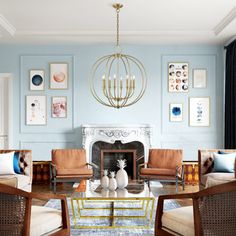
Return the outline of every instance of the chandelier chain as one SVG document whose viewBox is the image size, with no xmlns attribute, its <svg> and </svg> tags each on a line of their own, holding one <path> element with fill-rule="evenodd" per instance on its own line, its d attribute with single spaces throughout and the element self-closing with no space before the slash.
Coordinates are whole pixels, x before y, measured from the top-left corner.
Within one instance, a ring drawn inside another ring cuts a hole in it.
<svg viewBox="0 0 236 236">
<path fill-rule="evenodd" d="M 119 15 L 120 9 L 118 9 L 120 8 L 116 9 L 117 15 L 117 42 L 116 46 L 119 46 Z"/>
</svg>

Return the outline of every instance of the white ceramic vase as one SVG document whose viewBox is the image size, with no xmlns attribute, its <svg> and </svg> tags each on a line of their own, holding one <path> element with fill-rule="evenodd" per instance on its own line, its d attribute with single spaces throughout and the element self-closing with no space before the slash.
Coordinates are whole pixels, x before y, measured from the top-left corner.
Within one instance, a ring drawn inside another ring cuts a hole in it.
<svg viewBox="0 0 236 236">
<path fill-rule="evenodd" d="M 128 184 L 128 177 L 127 173 L 124 169 L 124 168 L 126 165 L 125 160 L 118 160 L 118 167 L 121 169 L 117 172 L 116 176 L 117 186 L 119 189 L 124 189 Z"/>
<path fill-rule="evenodd" d="M 109 186 L 109 177 L 107 176 L 108 174 L 108 170 L 104 170 L 104 175 L 101 180 L 101 184 L 102 188 L 107 189 Z"/>
<path fill-rule="evenodd" d="M 109 190 L 114 191 L 115 191 L 117 187 L 117 183 L 115 177 L 115 172 L 112 172 L 110 173 L 111 177 L 109 180 Z"/>
</svg>

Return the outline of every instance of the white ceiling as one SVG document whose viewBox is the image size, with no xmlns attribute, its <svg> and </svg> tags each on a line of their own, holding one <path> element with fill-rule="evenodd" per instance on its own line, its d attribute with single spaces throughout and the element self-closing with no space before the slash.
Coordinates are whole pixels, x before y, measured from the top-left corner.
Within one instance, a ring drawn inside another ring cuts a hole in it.
<svg viewBox="0 0 236 236">
<path fill-rule="evenodd" d="M 225 44 L 231 40 L 236 36 L 236 0 L 119 0 L 28 0 L 0 0 L 0 43 L 106 43 L 115 41 L 116 19 L 115 10 L 111 7 L 113 3 L 119 2 L 124 4 L 120 14 L 120 24 L 121 42 L 125 43 L 162 44 L 184 44 L 188 43 Z"/>
</svg>

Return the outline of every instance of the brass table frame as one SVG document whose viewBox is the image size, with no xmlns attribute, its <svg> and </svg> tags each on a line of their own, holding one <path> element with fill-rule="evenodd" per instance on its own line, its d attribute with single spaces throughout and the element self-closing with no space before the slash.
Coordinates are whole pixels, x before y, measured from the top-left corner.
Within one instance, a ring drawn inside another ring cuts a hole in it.
<svg viewBox="0 0 236 236">
<path fill-rule="evenodd" d="M 140 228 L 147 229 L 151 227 L 152 219 L 154 209 L 155 197 L 120 197 L 114 198 L 110 197 L 106 198 L 100 197 L 71 197 L 71 203 L 74 222 L 75 228 L 79 228 L 83 229 L 90 228 L 103 228 L 107 229 L 114 228 Z M 79 218 L 105 218 L 111 218 L 111 225 L 92 225 L 94 226 L 86 225 L 77 225 L 76 210 Z M 132 219 L 130 218 L 146 219 L 147 223 L 144 225 L 135 225 L 123 226 L 115 224 L 115 219 L 119 218 L 123 218 Z M 107 209 L 111 211 L 112 214 L 108 216 L 97 216 L 87 215 L 85 216 L 80 213 L 82 209 L 91 210 L 103 210 Z M 114 215 L 114 210 L 128 210 L 130 211 L 135 210 L 139 210 L 144 211 L 144 214 L 139 216 L 140 215 Z M 94 204 L 104 202 L 111 203 L 111 207 L 105 208 L 95 208 L 97 207 L 91 208 L 85 207 L 84 203 L 90 201 Z M 121 203 L 130 202 L 140 202 L 142 207 L 115 207 L 115 202 L 123 202 Z M 151 208 L 150 206 L 151 201 Z"/>
</svg>

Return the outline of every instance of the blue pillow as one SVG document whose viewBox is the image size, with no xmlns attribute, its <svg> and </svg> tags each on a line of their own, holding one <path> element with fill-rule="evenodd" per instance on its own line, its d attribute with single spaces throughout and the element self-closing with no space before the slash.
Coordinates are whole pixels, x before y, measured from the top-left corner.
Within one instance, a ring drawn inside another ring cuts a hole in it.
<svg viewBox="0 0 236 236">
<path fill-rule="evenodd" d="M 214 153 L 214 165 L 213 172 L 225 172 L 234 173 L 234 167 L 236 158 L 236 154 L 235 153 L 225 154 L 220 154 Z"/>
<path fill-rule="evenodd" d="M 19 152 L 15 152 L 14 154 L 13 161 L 14 172 L 18 174 L 22 174 L 19 164 L 19 155 L 20 153 Z"/>
</svg>

